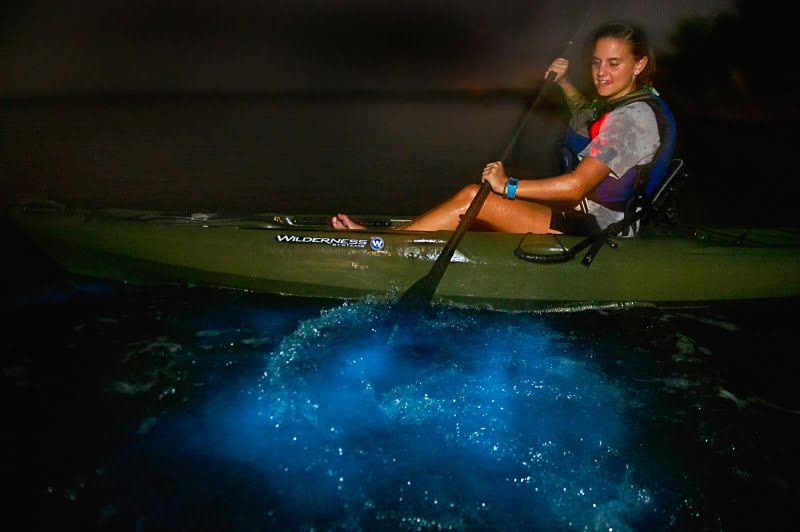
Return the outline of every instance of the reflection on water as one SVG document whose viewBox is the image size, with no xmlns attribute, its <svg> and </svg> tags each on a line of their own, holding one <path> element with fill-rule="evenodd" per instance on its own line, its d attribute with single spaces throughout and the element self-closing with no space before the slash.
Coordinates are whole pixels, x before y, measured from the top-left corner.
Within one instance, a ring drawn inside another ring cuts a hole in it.
<svg viewBox="0 0 800 532">
<path fill-rule="evenodd" d="M 794 391 L 792 336 L 774 318 L 797 311 L 797 302 L 724 308 L 669 309 L 635 308 L 552 314 L 521 314 L 435 309 L 421 316 L 399 317 L 378 302 L 335 304 L 199 289 L 147 289 L 88 283 L 25 291 L 11 305 L 13 318 L 5 323 L 3 394 L 11 429 L 5 439 L 14 501 L 34 510 L 24 515 L 28 525 L 64 528 L 215 529 L 582 529 L 592 530 L 766 528 L 788 517 L 797 498 L 799 403 Z"/>
</svg>

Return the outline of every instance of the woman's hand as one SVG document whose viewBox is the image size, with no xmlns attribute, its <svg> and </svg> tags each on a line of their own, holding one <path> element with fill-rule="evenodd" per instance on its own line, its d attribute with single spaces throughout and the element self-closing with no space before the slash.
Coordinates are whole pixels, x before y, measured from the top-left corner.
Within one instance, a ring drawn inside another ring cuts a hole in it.
<svg viewBox="0 0 800 532">
<path fill-rule="evenodd" d="M 498 161 L 487 164 L 485 167 L 482 174 L 482 181 L 488 181 L 491 185 L 494 192 L 499 194 L 503 193 L 507 183 L 508 178 L 504 169 L 503 162 Z"/>
<path fill-rule="evenodd" d="M 566 75 L 569 65 L 569 60 L 565 58 L 556 58 L 546 70 L 544 74 L 545 79 L 552 72 L 556 74 L 555 83 L 559 83 L 563 80 L 567 81 Z"/>
</svg>

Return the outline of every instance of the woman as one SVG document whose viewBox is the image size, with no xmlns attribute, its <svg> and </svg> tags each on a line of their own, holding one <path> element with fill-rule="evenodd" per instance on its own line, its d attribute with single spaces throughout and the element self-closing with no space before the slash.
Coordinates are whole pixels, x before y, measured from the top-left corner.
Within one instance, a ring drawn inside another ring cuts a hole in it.
<svg viewBox="0 0 800 532">
<path fill-rule="evenodd" d="M 585 138 L 588 143 L 578 154 L 579 163 L 572 172 L 541 179 L 519 180 L 508 177 L 501 161 L 490 162 L 483 170 L 482 180 L 490 183 L 494 194 L 489 195 L 477 216 L 477 221 L 497 231 L 525 233 L 586 233 L 622 219 L 624 201 L 632 195 L 631 176 L 636 167 L 652 162 L 660 143 L 659 126 L 654 110 L 645 101 L 635 101 L 615 108 L 601 117 L 595 116 L 597 108 L 633 99 L 639 91 L 645 93 L 655 70 L 655 60 L 643 32 L 627 23 L 608 23 L 597 30 L 592 40 L 591 72 L 599 98 L 590 104 L 567 77 L 568 59 L 558 58 L 546 69 L 545 78 L 551 72 L 556 73 L 555 81 L 563 92 L 572 114 L 570 129 L 574 136 Z M 479 189 L 479 184 L 467 186 L 454 196 L 398 228 L 408 230 L 454 230 Z M 335 229 L 364 229 L 344 214 L 339 214 L 330 220 Z M 588 228 L 586 215 L 574 216 L 578 209 L 590 214 Z"/>
</svg>

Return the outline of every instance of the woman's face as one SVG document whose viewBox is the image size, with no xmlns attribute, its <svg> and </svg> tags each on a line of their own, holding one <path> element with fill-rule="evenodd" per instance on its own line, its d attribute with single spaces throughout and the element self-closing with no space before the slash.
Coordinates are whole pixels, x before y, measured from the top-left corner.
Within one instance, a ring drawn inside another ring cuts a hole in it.
<svg viewBox="0 0 800 532">
<path fill-rule="evenodd" d="M 637 61 L 632 54 L 630 47 L 625 41 L 610 37 L 603 37 L 596 42 L 593 53 L 592 62 L 592 77 L 599 96 L 612 100 L 622 97 L 634 91 L 637 87 L 636 76 L 647 64 L 646 56 Z"/>
</svg>

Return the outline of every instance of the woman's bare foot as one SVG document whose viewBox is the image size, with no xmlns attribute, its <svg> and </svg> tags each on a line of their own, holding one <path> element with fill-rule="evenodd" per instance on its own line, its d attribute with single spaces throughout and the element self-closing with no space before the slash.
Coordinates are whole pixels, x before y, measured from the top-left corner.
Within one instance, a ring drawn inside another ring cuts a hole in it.
<svg viewBox="0 0 800 532">
<path fill-rule="evenodd" d="M 352 221 L 347 215 L 341 213 L 331 218 L 331 224 L 333 228 L 338 230 L 365 229 L 365 227 Z"/>
</svg>

